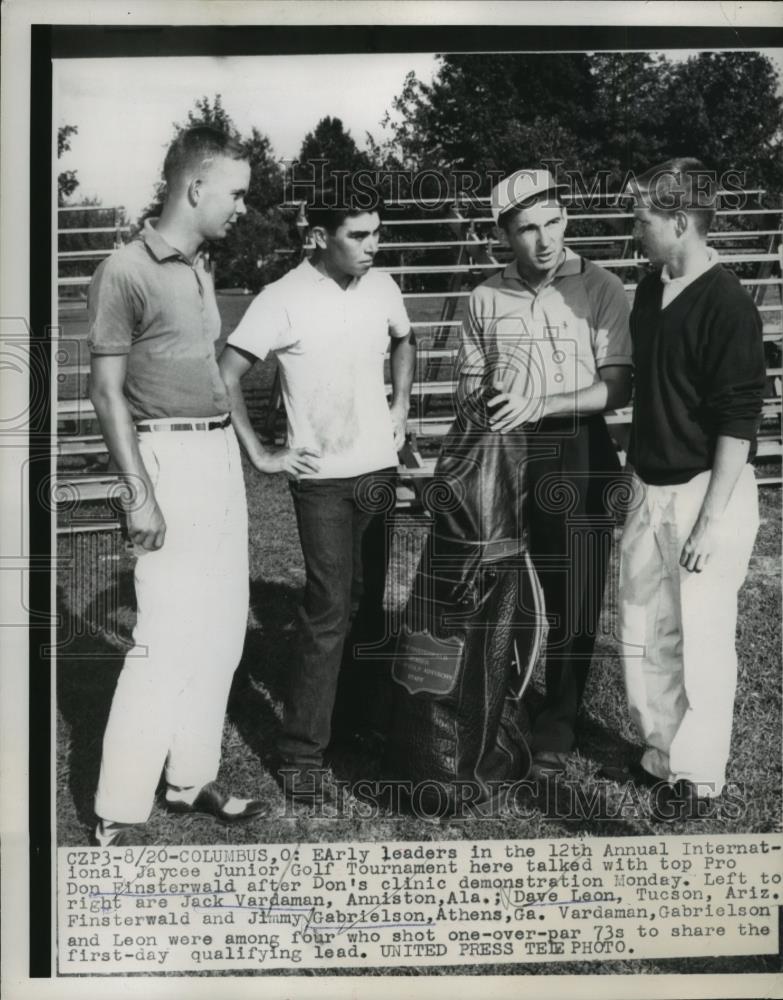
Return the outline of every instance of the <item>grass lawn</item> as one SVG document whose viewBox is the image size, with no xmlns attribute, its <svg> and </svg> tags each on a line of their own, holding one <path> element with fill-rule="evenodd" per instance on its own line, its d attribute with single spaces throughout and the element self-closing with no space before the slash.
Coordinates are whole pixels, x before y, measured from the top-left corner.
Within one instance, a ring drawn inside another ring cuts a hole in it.
<svg viewBox="0 0 783 1000">
<path fill-rule="evenodd" d="M 309 818 L 305 812 L 292 817 L 265 766 L 270 759 L 279 722 L 284 671 L 293 653 L 296 607 L 303 580 L 303 567 L 290 498 L 283 477 L 264 477 L 246 468 L 250 522 L 251 606 L 245 652 L 235 679 L 224 736 L 223 777 L 235 787 L 269 800 L 269 818 L 230 833 L 233 841 L 374 839 L 552 837 L 581 832 L 603 835 L 648 834 L 661 829 L 644 814 L 616 820 L 558 818 L 564 802 L 549 802 L 550 810 L 535 808 L 522 818 L 516 809 L 506 818 L 439 825 L 382 813 L 374 820 Z M 60 843 L 83 844 L 92 820 L 92 796 L 97 776 L 102 731 L 134 617 L 131 561 L 117 535 L 60 538 L 59 612 L 63 615 L 63 634 L 73 636 L 58 667 L 59 721 L 58 731 Z M 666 827 L 676 833 L 770 832 L 780 827 L 781 686 L 780 681 L 780 491 L 772 487 L 761 491 L 762 521 L 748 577 L 740 596 L 738 643 L 740 670 L 729 780 L 743 787 L 741 816 L 692 820 Z M 614 634 L 614 588 L 610 585 L 581 719 L 580 753 L 568 777 L 589 791 L 601 762 L 635 753 L 637 740 L 628 719 Z M 206 819 L 176 820 L 156 811 L 151 821 L 151 833 L 162 842 L 224 842 L 225 831 Z M 396 604 L 412 576 L 422 536 L 420 527 L 400 515 L 400 525 L 411 524 L 409 537 L 393 555 L 386 599 Z M 333 761 L 339 778 L 382 777 L 377 760 L 342 754 Z M 541 694 L 543 677 L 535 675 L 530 696 L 534 708 Z M 620 786 L 601 784 L 607 795 L 620 794 Z"/>
<path fill-rule="evenodd" d="M 738 638 L 740 671 L 729 779 L 741 788 L 741 815 L 689 820 L 663 826 L 650 819 L 643 793 L 621 819 L 564 819 L 578 787 L 585 802 L 595 793 L 616 804 L 624 797 L 621 786 L 594 779 L 600 762 L 618 754 L 630 757 L 639 751 L 627 714 L 613 635 L 614 606 L 607 605 L 581 718 L 579 753 L 562 791 L 549 799 L 527 800 L 495 819 L 434 823 L 381 810 L 372 819 L 363 818 L 355 800 L 347 796 L 342 816 L 322 817 L 287 806 L 268 770 L 279 725 L 283 676 L 293 653 L 295 609 L 304 574 L 288 489 L 280 477 L 266 478 L 246 469 L 251 525 L 251 606 L 245 651 L 234 682 L 225 725 L 220 779 L 237 792 L 262 797 L 268 804 L 268 815 L 248 825 L 228 830 L 206 817 L 173 818 L 156 805 L 149 823 L 152 842 L 161 844 L 555 838 L 580 834 L 609 836 L 779 831 L 781 774 L 780 591 L 779 567 L 781 498 L 779 489 L 761 490 L 762 522 L 748 579 L 741 593 Z M 98 774 L 102 734 L 133 619 L 132 564 L 116 536 L 103 535 L 101 540 L 76 536 L 59 540 L 60 557 L 81 575 L 62 574 L 57 593 L 64 626 L 74 636 L 58 666 L 57 771 L 58 842 L 62 845 L 85 845 L 93 821 L 92 802 Z M 547 973 L 775 971 L 773 959 L 706 959 L 481 967 L 486 974 Z M 383 776 L 378 757 L 336 751 L 331 762 L 338 778 L 347 782 Z M 418 545 L 415 540 L 394 561 L 394 575 L 402 581 L 410 577 Z M 543 679 L 539 674 L 530 695 L 533 705 L 540 699 Z M 450 967 L 433 970 L 440 974 L 469 971 Z M 110 628 L 96 626 L 108 620 Z"/>
<path fill-rule="evenodd" d="M 294 653 L 295 611 L 304 576 L 290 496 L 283 477 L 265 477 L 246 467 L 250 526 L 251 605 L 245 651 L 234 681 L 224 730 L 221 778 L 235 792 L 262 797 L 268 804 L 267 815 L 245 826 L 228 830 L 206 817 L 173 818 L 156 804 L 148 826 L 153 843 L 167 844 L 556 838 L 582 834 L 607 836 L 765 832 L 781 829 L 781 740 L 780 599 L 781 493 L 777 487 L 760 490 L 762 521 L 746 583 L 741 591 L 738 635 L 739 675 L 729 780 L 738 786 L 739 813 L 661 825 L 651 819 L 645 792 L 617 819 L 566 817 L 577 788 L 585 802 L 595 793 L 618 806 L 625 794 L 620 785 L 595 780 L 601 762 L 638 754 L 638 745 L 628 717 L 615 638 L 614 586 L 608 586 L 602 625 L 580 721 L 579 753 L 558 796 L 530 800 L 494 819 L 434 823 L 382 810 L 366 819 L 350 795 L 340 816 L 322 817 L 288 807 L 268 770 L 279 725 L 284 672 Z M 94 819 L 92 808 L 99 767 L 102 733 L 134 618 L 132 563 L 117 535 L 62 536 L 59 540 L 58 608 L 66 643 L 57 670 L 57 838 L 60 845 L 85 845 Z M 481 972 L 497 974 L 776 971 L 774 959 L 706 959 L 481 967 Z M 399 515 L 410 527 L 409 537 L 393 553 L 387 596 L 403 593 L 413 574 L 422 536 L 420 527 Z M 331 761 L 338 779 L 383 778 L 379 757 L 341 751 Z M 249 378 L 260 416 L 269 391 L 270 367 L 257 366 Z M 226 335 L 250 303 L 248 297 L 222 297 Z M 533 708 L 540 702 L 543 678 L 536 674 L 529 697 Z M 442 967 L 432 973 L 469 972 L 469 968 Z M 420 975 L 420 967 L 392 971 Z M 616 582 L 616 557 L 611 572 Z"/>
</svg>

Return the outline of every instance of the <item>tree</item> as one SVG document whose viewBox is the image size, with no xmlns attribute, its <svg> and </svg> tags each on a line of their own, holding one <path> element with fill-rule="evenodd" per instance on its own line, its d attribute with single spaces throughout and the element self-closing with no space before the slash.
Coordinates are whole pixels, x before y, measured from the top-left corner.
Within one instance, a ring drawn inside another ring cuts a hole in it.
<svg viewBox="0 0 783 1000">
<path fill-rule="evenodd" d="M 257 291 L 264 285 L 281 276 L 295 259 L 299 244 L 292 218 L 284 214 L 280 207 L 284 192 L 284 172 L 276 159 L 269 139 L 253 126 L 250 137 L 242 143 L 248 154 L 251 167 L 251 180 L 246 198 L 247 214 L 240 224 L 232 228 L 227 240 L 216 247 L 216 260 L 221 262 L 223 273 L 229 276 L 232 285 Z"/>
<path fill-rule="evenodd" d="M 368 155 L 360 150 L 350 133 L 345 130 L 341 119 L 328 116 L 319 121 L 314 131 L 306 134 L 298 158 L 300 171 L 313 161 L 326 160 L 325 171 L 346 171 L 351 172 L 370 169 L 373 165 Z"/>
<path fill-rule="evenodd" d="M 774 193 L 783 190 L 783 101 L 780 96 L 778 75 L 768 57 L 756 52 L 705 52 L 691 57 L 672 69 L 666 99 L 666 127 L 669 155 L 696 155 L 717 172 L 736 170 L 744 173 L 746 187 L 763 186 Z"/>
<path fill-rule="evenodd" d="M 69 170 L 58 173 L 58 206 L 64 206 L 79 184 L 75 170 Z M 58 159 L 66 152 L 71 150 L 70 137 L 78 133 L 78 126 L 66 125 L 58 128 L 57 143 L 57 153 Z"/>
<path fill-rule="evenodd" d="M 182 124 L 174 123 L 175 135 L 185 128 L 203 125 L 210 126 L 241 140 L 240 134 L 231 117 L 222 105 L 222 95 L 216 94 L 212 102 L 205 96 L 194 101 L 194 108 L 189 111 L 186 122 Z"/>
<path fill-rule="evenodd" d="M 424 84 L 412 73 L 407 76 L 401 93 L 392 104 L 397 117 L 387 116 L 384 123 L 392 138 L 385 148 L 394 147 L 397 161 L 407 169 L 474 170 L 484 175 L 483 193 L 488 193 L 490 170 L 507 172 L 520 166 L 520 157 L 532 165 L 540 155 L 548 155 L 555 139 L 573 150 L 592 144 L 589 116 L 595 87 L 587 56 L 580 54 L 440 55 L 440 67 L 431 85 Z"/>
<path fill-rule="evenodd" d="M 253 127 L 249 138 L 244 143 L 251 165 L 251 178 L 246 203 L 259 211 L 266 211 L 279 206 L 284 194 L 284 172 L 276 158 L 269 139 Z"/>
<path fill-rule="evenodd" d="M 440 66 L 430 86 L 410 73 L 383 124 L 387 139 L 374 147 L 378 157 L 407 169 L 473 170 L 483 174 L 485 195 L 490 187 L 489 171 L 509 172 L 522 166 L 537 166 L 552 155 L 563 160 L 564 170 L 580 170 L 588 183 L 600 173 L 618 185 L 630 169 L 637 172 L 674 155 L 695 155 L 716 171 L 742 170 L 748 187 L 761 185 L 778 192 L 783 190 L 783 111 L 777 76 L 769 59 L 758 52 L 700 53 L 679 63 L 645 53 L 440 55 Z"/>
<path fill-rule="evenodd" d="M 302 143 L 298 157 L 288 168 L 286 188 L 289 198 L 293 200 L 309 200 L 315 191 L 340 184 L 340 177 L 373 170 L 374 162 L 369 154 L 359 149 L 350 132 L 346 130 L 340 118 L 328 116 L 320 120 L 313 131 L 307 133 Z"/>
<path fill-rule="evenodd" d="M 663 57 L 654 58 L 646 53 L 594 53 L 590 59 L 590 69 L 595 81 L 595 100 L 591 118 L 591 127 L 596 140 L 596 148 L 591 151 L 592 167 L 608 171 L 612 182 L 617 186 L 628 172 L 640 173 L 669 156 L 666 129 L 666 100 L 671 87 L 672 64 Z"/>
</svg>

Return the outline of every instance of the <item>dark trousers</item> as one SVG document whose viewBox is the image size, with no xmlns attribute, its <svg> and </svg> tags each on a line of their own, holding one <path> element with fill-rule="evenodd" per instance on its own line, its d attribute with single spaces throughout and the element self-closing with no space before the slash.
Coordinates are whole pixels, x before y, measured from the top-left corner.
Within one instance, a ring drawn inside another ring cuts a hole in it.
<svg viewBox="0 0 783 1000">
<path fill-rule="evenodd" d="M 286 765 L 320 767 L 332 733 L 332 718 L 336 700 L 340 702 L 341 729 L 355 732 L 373 725 L 377 713 L 390 703 L 383 693 L 384 663 L 370 654 L 360 658 L 353 655 L 358 646 L 384 642 L 383 598 L 387 563 L 384 512 L 393 508 L 396 470 L 389 469 L 354 478 L 291 481 L 291 488 L 306 573 L 305 593 L 299 612 L 299 647 L 297 659 L 290 664 L 282 730 L 277 749 Z"/>
<path fill-rule="evenodd" d="M 568 752 L 573 748 L 576 719 L 584 691 L 598 627 L 615 517 L 612 511 L 620 468 L 618 460 L 602 416 L 581 419 L 577 427 L 559 434 L 557 422 L 543 428 L 545 432 L 531 437 L 531 456 L 526 467 L 528 475 L 527 523 L 532 558 L 544 592 L 549 628 L 545 675 L 545 704 L 533 724 L 532 751 Z M 557 454 L 535 457 L 535 447 L 552 444 Z"/>
</svg>

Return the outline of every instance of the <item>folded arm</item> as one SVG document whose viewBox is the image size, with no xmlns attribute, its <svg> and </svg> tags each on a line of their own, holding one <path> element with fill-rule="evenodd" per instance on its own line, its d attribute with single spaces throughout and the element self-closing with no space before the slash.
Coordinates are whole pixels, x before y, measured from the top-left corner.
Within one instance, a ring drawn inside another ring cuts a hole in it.
<svg viewBox="0 0 783 1000">
<path fill-rule="evenodd" d="M 492 428 L 504 433 L 522 424 L 551 416 L 583 416 L 600 413 L 627 405 L 631 395 L 632 371 L 631 366 L 609 365 L 598 369 L 599 379 L 590 386 L 576 391 L 535 398 L 515 393 L 501 392 L 487 403 L 494 411 L 491 421 Z"/>
</svg>

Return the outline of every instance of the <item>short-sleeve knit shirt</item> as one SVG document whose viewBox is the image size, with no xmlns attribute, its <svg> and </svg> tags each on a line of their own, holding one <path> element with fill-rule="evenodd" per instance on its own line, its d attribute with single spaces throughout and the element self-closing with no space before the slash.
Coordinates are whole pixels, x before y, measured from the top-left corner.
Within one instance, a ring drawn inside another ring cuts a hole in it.
<svg viewBox="0 0 783 1000">
<path fill-rule="evenodd" d="M 216 416 L 230 411 L 230 401 L 217 365 L 214 346 L 222 328 L 211 276 L 199 254 L 192 263 L 163 239 L 147 219 L 141 235 L 103 260 L 93 277 L 88 296 L 89 324 L 88 344 L 93 355 L 128 355 L 124 391 L 133 419 Z"/>
<path fill-rule="evenodd" d="M 471 293 L 468 317 L 463 328 L 463 348 L 459 374 L 486 380 L 489 375 L 506 391 L 536 397 L 573 392 L 590 386 L 599 380 L 598 371 L 601 367 L 633 364 L 629 325 L 630 307 L 621 281 L 613 274 L 566 249 L 563 261 L 550 280 L 536 290 L 521 278 L 514 260 Z"/>
</svg>

